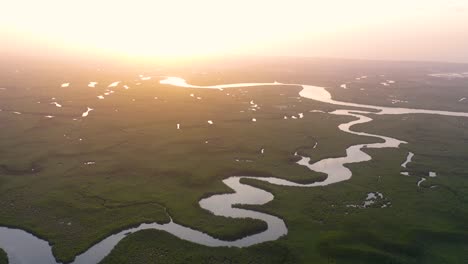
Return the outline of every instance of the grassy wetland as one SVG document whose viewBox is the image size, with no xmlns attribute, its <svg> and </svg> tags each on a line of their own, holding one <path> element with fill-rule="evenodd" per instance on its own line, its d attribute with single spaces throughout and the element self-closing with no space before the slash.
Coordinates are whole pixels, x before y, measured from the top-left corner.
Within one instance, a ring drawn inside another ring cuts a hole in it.
<svg viewBox="0 0 468 264">
<path fill-rule="evenodd" d="M 142 223 L 173 221 L 223 240 L 235 240 L 267 229 L 265 222 L 253 219 L 238 219 L 216 216 L 198 206 L 200 199 L 216 194 L 233 192 L 221 180 L 234 175 L 272 176 L 303 183 L 323 180 L 326 176 L 296 164 L 295 152 L 311 158 L 311 163 L 327 158 L 344 156 L 350 145 L 377 143 L 379 139 L 345 133 L 336 126 L 352 121 L 353 117 L 327 114 L 342 107 L 298 97 L 301 87 L 280 85 L 216 90 L 182 88 L 158 83 L 167 74 L 184 76 L 189 82 L 202 85 L 242 82 L 262 82 L 305 83 L 327 87 L 333 96 L 343 101 L 382 105 L 468 112 L 468 102 L 458 101 L 467 94 L 461 87 L 468 83 L 468 79 L 451 81 L 428 76 L 426 67 L 410 65 L 400 71 L 401 65 L 383 64 L 378 68 L 363 63 L 306 61 L 296 69 L 290 61 L 261 68 L 254 62 L 219 67 L 217 72 L 204 65 L 195 66 L 197 70 L 173 69 L 137 73 L 130 71 L 61 71 L 57 68 L 55 74 L 42 75 L 33 70 L 4 78 L 0 94 L 0 225 L 26 230 L 51 243 L 57 261 L 71 262 L 75 257 L 111 234 Z M 351 180 L 323 187 L 301 188 L 278 186 L 250 179 L 241 179 L 243 183 L 271 192 L 275 199 L 263 206 L 235 205 L 283 218 L 289 233 L 278 240 L 244 248 L 212 248 L 188 242 L 162 231 L 147 230 L 127 235 L 102 262 L 105 263 L 459 263 L 466 261 L 468 234 L 464 223 L 468 221 L 466 150 L 468 118 L 416 114 L 383 116 L 368 114 L 374 121 L 354 126 L 352 130 L 393 137 L 408 142 L 397 149 L 365 149 L 373 161 L 346 165 L 353 173 Z M 442 87 L 451 87 L 436 104 L 430 103 L 435 97 L 418 82 L 431 82 L 429 91 Z M 368 193 L 382 194 L 372 204 L 364 206 Z M 401 167 L 409 151 L 416 154 L 406 168 Z M 451 71 L 456 66 L 436 65 Z M 116 80 L 120 82 L 116 87 L 107 87 Z M 429 172 L 437 172 L 437 177 L 428 177 Z M 88 107 L 92 109 L 87 116 L 82 116 Z M 344 82 L 349 84 L 347 89 L 339 88 Z M 6 259 L 0 250 L 0 263 Z M 89 82 L 97 82 L 96 87 L 89 87 Z M 283 71 L 286 64 L 293 72 Z M 420 178 L 427 179 L 418 186 Z"/>
</svg>

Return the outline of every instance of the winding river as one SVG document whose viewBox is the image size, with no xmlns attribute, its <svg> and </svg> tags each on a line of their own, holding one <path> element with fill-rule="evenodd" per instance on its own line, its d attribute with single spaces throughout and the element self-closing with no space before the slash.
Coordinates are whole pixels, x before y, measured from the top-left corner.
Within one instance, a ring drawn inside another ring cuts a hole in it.
<svg viewBox="0 0 468 264">
<path fill-rule="evenodd" d="M 333 100 L 331 95 L 325 88 L 310 85 L 271 83 L 246 83 L 206 86 L 189 85 L 184 79 L 176 77 L 168 77 L 159 83 L 188 88 L 221 89 L 260 86 L 303 86 L 299 95 L 304 98 L 347 107 L 357 107 L 371 111 L 351 110 L 338 110 L 328 113 L 335 115 L 350 116 L 357 119 L 341 124 L 337 127 L 345 132 L 361 136 L 375 137 L 381 139 L 382 143 L 351 145 L 346 151 L 346 156 L 342 157 L 324 159 L 312 164 L 309 163 L 310 157 L 301 157 L 297 164 L 306 167 L 310 170 L 327 174 L 327 178 L 323 181 L 309 184 L 302 184 L 275 177 L 233 176 L 226 179 L 222 182 L 234 191 L 233 193 L 214 195 L 199 201 L 200 207 L 209 211 L 218 216 L 238 218 L 249 218 L 261 220 L 267 223 L 267 229 L 262 232 L 233 241 L 225 241 L 217 239 L 199 231 L 181 225 L 171 221 L 165 224 L 152 223 L 139 225 L 138 227 L 130 228 L 109 236 L 75 258 L 74 263 L 99 263 L 127 235 L 142 230 L 150 229 L 163 230 L 185 240 L 212 247 L 246 247 L 264 242 L 276 240 L 286 235 L 288 231 L 285 223 L 281 218 L 264 213 L 232 207 L 236 205 L 263 205 L 273 200 L 274 196 L 267 191 L 245 184 L 241 183 L 241 179 L 252 179 L 266 182 L 276 185 L 307 188 L 306 187 L 324 186 L 348 180 L 352 177 L 352 172 L 344 165 L 372 160 L 372 158 L 362 150 L 366 148 L 397 148 L 406 142 L 393 138 L 350 130 L 353 125 L 371 122 L 372 118 L 364 115 L 375 114 L 379 115 L 392 114 L 430 114 L 450 116 L 461 116 L 468 117 L 468 113 L 405 108 L 396 108 L 350 103 Z M 4 227 L 0 227 L 0 247 L 7 252 L 10 263 L 14 264 L 45 263 L 57 263 L 52 253 L 52 249 L 48 242 L 22 230 Z"/>
</svg>

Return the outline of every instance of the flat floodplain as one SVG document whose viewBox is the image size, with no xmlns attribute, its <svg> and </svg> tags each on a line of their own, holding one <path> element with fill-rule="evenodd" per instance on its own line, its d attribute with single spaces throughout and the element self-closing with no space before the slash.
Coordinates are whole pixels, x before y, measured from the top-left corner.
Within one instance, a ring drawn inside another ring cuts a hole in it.
<svg viewBox="0 0 468 264">
<path fill-rule="evenodd" d="M 267 86 L 213 90 L 182 88 L 158 83 L 170 72 L 151 73 L 152 79 L 132 74 L 95 73 L 84 76 L 70 74 L 39 76 L 35 79 L 28 75 L 6 79 L 0 98 L 0 156 L 0 224 L 27 230 L 52 243 L 54 256 L 61 261 L 69 261 L 112 233 L 146 222 L 166 223 L 171 220 L 224 240 L 233 240 L 265 230 L 265 223 L 257 220 L 220 217 L 200 208 L 198 201 L 213 194 L 232 192 L 221 180 L 233 175 L 272 176 L 305 183 L 323 180 L 325 176 L 297 165 L 295 151 L 311 158 L 310 163 L 326 158 L 343 156 L 350 145 L 378 143 L 379 139 L 345 133 L 336 127 L 340 124 L 352 121 L 352 117 L 326 114 L 342 107 L 305 99 L 298 96 L 301 87 Z M 468 154 L 461 143 L 468 140 L 466 118 L 408 114 L 392 116 L 372 115 L 374 122 L 355 126 L 352 130 L 394 137 L 409 143 L 398 149 L 379 149 L 365 150 L 374 160 L 347 166 L 354 172 L 350 181 L 324 187 L 308 189 L 284 187 L 248 179 L 242 181 L 273 193 L 276 199 L 263 206 L 239 206 L 281 217 L 287 223 L 288 235 L 278 240 L 243 249 L 213 249 L 183 241 L 160 231 L 144 231 L 126 237 L 104 261 L 108 263 L 126 263 L 137 255 L 140 263 L 156 262 L 167 263 L 207 260 L 224 261 L 221 256 L 239 263 L 252 260 L 262 263 L 290 263 L 333 260 L 342 263 L 384 262 L 421 263 L 458 262 L 466 249 L 467 233 L 464 227 L 468 210 L 466 200 L 466 165 L 462 162 Z M 344 101 L 381 105 L 388 99 L 388 106 L 423 108 L 430 95 L 408 84 L 405 73 L 382 76 L 382 72 L 365 72 L 370 77 L 356 80 L 361 75 L 350 70 L 336 70 L 331 77 L 327 71 L 307 75 L 298 71 L 294 74 L 261 70 L 256 73 L 253 69 L 203 74 L 178 72 L 190 81 L 201 85 L 243 82 L 315 83 L 329 88 L 334 97 Z M 432 109 L 466 112 L 468 103 L 463 103 L 463 79 L 453 82 L 422 74 L 423 68 L 413 73 L 426 82 L 435 82 L 434 87 L 442 87 L 444 82 L 451 87 Z M 370 192 L 382 192 L 383 198 L 366 208 L 349 206 L 363 204 Z M 401 166 L 409 151 L 416 155 L 406 169 Z M 445 108 L 444 100 L 451 98 L 458 104 Z M 404 93 L 406 87 L 419 96 L 412 97 Z M 344 89 L 339 86 L 347 80 L 354 80 Z M 367 94 L 371 88 L 388 90 Z M 421 176 L 429 179 L 417 187 Z M 437 177 L 427 177 L 429 172 L 437 172 Z M 409 171 L 409 177 L 400 174 L 402 170 Z M 156 247 L 162 240 L 167 244 L 163 247 Z M 180 256 L 181 248 L 190 253 Z M 88 86 L 90 82 L 97 82 L 94 88 Z"/>
</svg>

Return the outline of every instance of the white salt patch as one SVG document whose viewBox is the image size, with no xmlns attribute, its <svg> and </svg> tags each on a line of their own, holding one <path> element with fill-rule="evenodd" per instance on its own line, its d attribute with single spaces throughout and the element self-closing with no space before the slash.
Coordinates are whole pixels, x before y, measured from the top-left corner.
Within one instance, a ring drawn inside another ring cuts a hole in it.
<svg viewBox="0 0 468 264">
<path fill-rule="evenodd" d="M 298 115 L 300 119 L 301 117 L 301 120 L 304 116 L 304 114 L 303 113 L 299 113 Z"/>
<path fill-rule="evenodd" d="M 94 109 L 87 107 L 87 112 L 86 110 L 83 114 L 82 112 L 82 117 L 87 117 L 90 112 L 94 110 Z"/>
<path fill-rule="evenodd" d="M 89 162 L 84 162 L 85 165 L 93 165 L 97 163 L 93 161 L 87 161 Z"/>
<path fill-rule="evenodd" d="M 69 87 L 70 83 L 65 83 L 61 84 L 61 86 L 62 88 Z"/>
<path fill-rule="evenodd" d="M 253 162 L 253 160 L 245 159 L 240 159 L 236 158 L 235 161 L 238 162 Z"/>
<path fill-rule="evenodd" d="M 391 102 L 392 104 L 401 103 L 408 103 L 408 101 L 400 100 L 396 99 L 392 99 Z"/>
<path fill-rule="evenodd" d="M 256 118 L 252 118 L 252 121 L 255 122 L 257 121 Z"/>
<path fill-rule="evenodd" d="M 443 73 L 429 74 L 429 76 L 436 77 L 441 77 L 450 79 L 455 78 L 468 78 L 468 72 L 464 72 L 460 73 Z"/>
<path fill-rule="evenodd" d="M 405 162 L 401 164 L 401 167 L 406 168 L 407 168 L 407 164 L 409 164 L 412 160 L 413 156 L 414 158 L 414 153 L 410 152 L 408 154 Z"/>
<path fill-rule="evenodd" d="M 97 84 L 97 82 L 89 82 L 88 87 L 95 88 Z"/>
<path fill-rule="evenodd" d="M 368 193 L 366 199 L 367 200 L 375 199 L 378 197 L 373 193 Z"/>
<path fill-rule="evenodd" d="M 340 88 L 347 89 L 347 84 L 343 84 L 339 86 L 342 87 Z"/>
<path fill-rule="evenodd" d="M 467 99 L 468 98 L 464 97 L 460 99 L 459 98 L 459 102 L 461 102 Z"/>
<path fill-rule="evenodd" d="M 111 94 L 109 93 L 111 92 L 105 92 L 104 95 L 106 95 L 106 96 Z"/>
<path fill-rule="evenodd" d="M 318 145 L 318 142 L 317 141 L 313 147 L 314 150 Z"/>
<path fill-rule="evenodd" d="M 436 177 L 437 175 L 437 173 L 435 172 L 429 172 L 429 177 Z"/>
<path fill-rule="evenodd" d="M 149 80 L 152 78 L 150 77 L 141 77 L 142 82 L 143 81 Z"/>
<path fill-rule="evenodd" d="M 389 86 L 389 84 L 385 82 L 380 83 L 385 86 Z"/>
<path fill-rule="evenodd" d="M 45 116 L 45 117 L 50 119 L 54 117 L 55 116 L 49 115 Z"/>
<path fill-rule="evenodd" d="M 264 154 L 264 148 L 262 148 L 260 152 L 262 153 L 260 154 Z"/>
<path fill-rule="evenodd" d="M 195 97 L 194 96 L 193 92 L 192 94 L 190 94 L 191 97 Z"/>
<path fill-rule="evenodd" d="M 285 120 L 289 118 L 286 116 L 284 116 L 283 119 L 285 119 Z"/>
<path fill-rule="evenodd" d="M 120 81 L 117 81 L 112 83 L 107 87 L 115 87 L 119 85 Z"/>
<path fill-rule="evenodd" d="M 326 113 L 324 111 L 320 110 L 310 110 L 309 112 L 322 113 Z"/>
<path fill-rule="evenodd" d="M 177 124 L 177 129 L 180 129 L 180 124 Z"/>
<path fill-rule="evenodd" d="M 208 122 L 208 124 L 212 125 L 213 123 L 213 121 L 211 120 L 206 121 Z"/>
<path fill-rule="evenodd" d="M 353 204 L 346 205 L 346 207 L 359 208 L 364 209 L 362 208 L 367 208 L 373 204 L 374 204 L 378 201 L 376 200 L 382 200 L 384 197 L 382 193 L 378 192 L 370 192 L 372 193 L 368 193 L 367 196 L 362 205 L 351 205 Z M 386 202 L 385 204 L 380 207 L 382 208 L 386 208 L 384 207 L 390 206 L 391 203 L 390 202 Z"/>
<path fill-rule="evenodd" d="M 202 98 L 201 97 L 197 97 L 196 99 L 201 100 Z"/>
<path fill-rule="evenodd" d="M 102 99 L 104 99 L 104 96 L 100 95 L 98 96 L 97 97 L 97 98 Z"/>
<path fill-rule="evenodd" d="M 421 183 L 425 181 L 426 179 L 427 178 L 422 178 L 420 179 L 422 180 L 418 181 L 417 186 L 420 187 Z"/>
<path fill-rule="evenodd" d="M 20 115 L 22 113 L 20 112 L 12 112 L 15 114 Z"/>
<path fill-rule="evenodd" d="M 363 207 L 367 207 L 375 203 L 377 199 L 383 199 L 383 194 L 379 192 L 370 192 L 372 193 L 368 193 L 365 201 L 364 202 Z"/>
<path fill-rule="evenodd" d="M 291 116 L 292 119 L 297 119 L 297 117 L 295 116 Z"/>
<path fill-rule="evenodd" d="M 57 107 L 61 108 L 62 106 L 62 105 L 56 102 L 52 102 L 49 104 L 53 104 Z"/>
<path fill-rule="evenodd" d="M 400 172 L 400 174 L 405 176 L 409 176 L 409 172 Z"/>
<path fill-rule="evenodd" d="M 130 87 L 127 85 L 122 86 L 124 87 L 124 89 L 128 90 Z"/>
</svg>

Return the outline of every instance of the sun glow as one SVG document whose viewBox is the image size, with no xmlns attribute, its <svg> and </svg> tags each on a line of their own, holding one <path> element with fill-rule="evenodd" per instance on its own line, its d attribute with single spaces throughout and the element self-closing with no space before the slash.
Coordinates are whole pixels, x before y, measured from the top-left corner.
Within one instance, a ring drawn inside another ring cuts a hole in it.
<svg viewBox="0 0 468 264">
<path fill-rule="evenodd" d="M 103 53 L 142 57 L 162 56 L 177 57 L 230 54 L 242 54 L 356 57 L 356 53 L 362 56 L 389 56 L 435 52 L 422 48 L 429 39 L 434 46 L 447 50 L 466 38 L 468 33 L 460 30 L 460 25 L 468 24 L 468 19 L 464 11 L 467 5 L 460 1 L 426 0 L 407 1 L 403 0 L 383 1 L 367 0 L 355 1 L 333 0 L 326 1 L 308 0 L 273 1 L 269 0 L 173 0 L 169 1 L 155 0 L 109 1 L 75 0 L 16 0 L 3 3 L 0 13 L 0 40 L 4 48 L 33 47 L 39 44 L 58 50 L 79 50 L 88 53 Z M 451 36 L 454 41 L 447 42 Z"/>
<path fill-rule="evenodd" d="M 51 45 L 65 45 L 72 48 L 103 50 L 113 53 L 121 53 L 134 56 L 176 56 L 201 55 L 235 51 L 247 47 L 252 47 L 252 43 L 265 43 L 270 37 L 274 36 L 274 30 L 261 23 L 254 23 L 254 19 L 264 19 L 263 15 L 257 14 L 251 9 L 246 9 L 246 3 L 240 5 L 234 1 L 216 1 L 212 0 L 192 1 L 147 1 L 143 0 L 131 1 L 63 1 L 59 0 L 29 1 L 20 0 L 10 4 L 11 8 L 20 11 L 7 14 L 3 19 L 2 26 L 10 26 L 9 30 L 21 35 L 44 41 Z M 263 0 L 261 4 L 268 4 Z"/>
</svg>

